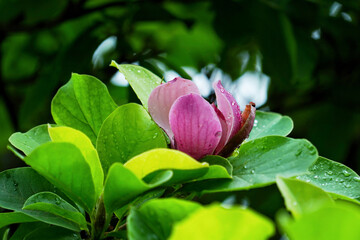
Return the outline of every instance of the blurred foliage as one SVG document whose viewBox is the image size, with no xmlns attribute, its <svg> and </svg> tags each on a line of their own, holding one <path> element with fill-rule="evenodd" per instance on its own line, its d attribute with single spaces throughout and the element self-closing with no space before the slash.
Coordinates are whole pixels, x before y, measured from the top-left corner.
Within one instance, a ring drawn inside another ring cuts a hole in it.
<svg viewBox="0 0 360 240">
<path fill-rule="evenodd" d="M 190 77 L 183 67 L 192 67 L 200 71 L 211 64 L 221 69 L 235 80 L 247 71 L 261 71 L 271 79 L 267 102 L 262 108 L 291 116 L 295 124 L 293 137 L 307 138 L 318 148 L 320 155 L 342 162 L 360 172 L 360 101 L 358 95 L 360 88 L 360 33 L 359 28 L 360 6 L 357 0 L 338 1 L 312 0 L 256 0 L 210 1 L 124 0 L 120 1 L 110 0 L 0 0 L 0 91 L 1 95 L 0 102 L 0 169 L 5 169 L 20 163 L 6 150 L 7 140 L 13 131 L 25 131 L 36 125 L 52 121 L 50 113 L 50 102 L 59 87 L 69 80 L 72 72 L 94 75 L 109 85 L 110 92 L 118 104 L 137 100 L 130 88 L 112 85 L 109 81 L 117 70 L 109 66 L 111 58 L 120 63 L 126 62 L 131 63 L 136 62 L 162 77 L 165 71 L 159 67 L 159 63 L 185 77 Z M 116 44 L 104 51 L 97 61 L 92 61 L 94 52 L 103 41 L 110 37 L 116 37 Z"/>
</svg>

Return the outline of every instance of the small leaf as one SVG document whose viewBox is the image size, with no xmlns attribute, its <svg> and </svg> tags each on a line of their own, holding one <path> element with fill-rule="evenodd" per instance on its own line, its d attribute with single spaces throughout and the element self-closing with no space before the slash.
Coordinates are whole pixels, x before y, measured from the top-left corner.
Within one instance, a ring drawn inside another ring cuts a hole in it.
<svg viewBox="0 0 360 240">
<path fill-rule="evenodd" d="M 66 142 L 74 144 L 81 152 L 84 158 L 90 167 L 93 181 L 95 186 L 96 194 L 96 198 L 99 197 L 103 189 L 104 174 L 101 165 L 97 152 L 90 140 L 85 134 L 75 129 L 67 127 L 56 127 L 54 128 L 49 128 L 48 130 L 51 138 L 53 142 Z"/>
<path fill-rule="evenodd" d="M 28 210 L 33 217 L 41 221 L 66 228 L 75 231 L 87 230 L 87 223 L 83 215 L 76 209 L 71 205 L 57 195 L 53 193 L 49 192 L 41 192 L 30 197 L 25 203 L 23 209 Z"/>
<path fill-rule="evenodd" d="M 116 67 L 120 72 L 120 73 L 124 74 L 125 78 L 129 83 L 140 100 L 143 105 L 147 109 L 148 107 L 148 101 L 150 94 L 155 87 L 161 84 L 161 80 L 159 77 L 148 70 L 140 66 L 127 64 L 118 64 L 114 61 L 112 61 L 111 66 Z"/>
<path fill-rule="evenodd" d="M 148 150 L 155 148 L 166 148 L 167 146 L 166 140 L 161 130 L 151 118 L 144 108 L 140 105 L 132 103 L 121 106 L 118 108 L 106 119 L 101 128 L 97 142 L 97 148 L 105 173 L 114 162 L 119 162 L 124 163 L 133 157 Z"/>
<path fill-rule="evenodd" d="M 202 162 L 206 162 L 210 164 L 208 165 L 219 165 L 224 167 L 227 171 L 229 175 L 232 175 L 233 169 L 233 168 L 229 161 L 225 158 L 220 156 L 214 155 L 208 155 L 198 161 Z"/>
<path fill-rule="evenodd" d="M 285 200 L 285 204 L 287 209 L 292 213 L 294 217 L 297 217 L 304 214 L 304 213 L 311 212 L 325 205 L 331 205 L 335 203 L 330 196 L 326 192 L 319 188 L 315 186 L 305 182 L 295 179 L 277 177 L 276 181 L 281 193 Z"/>
<path fill-rule="evenodd" d="M 24 238 L 23 240 L 47 240 L 51 239 L 52 240 L 81 240 L 80 234 L 60 227 L 54 226 L 45 226 L 47 227 L 42 227 L 37 229 L 33 231 Z"/>
<path fill-rule="evenodd" d="M 79 130 L 86 134 L 91 140 L 94 145 L 95 146 L 98 133 L 103 122 L 117 106 L 111 97 L 105 85 L 101 81 L 94 77 L 86 75 L 81 75 L 73 73 L 69 82 L 59 89 L 52 101 L 51 108 L 51 112 L 55 122 L 59 125 L 68 126 Z"/>
<path fill-rule="evenodd" d="M 51 140 L 48 131 L 47 132 L 48 126 L 44 124 L 33 128 L 25 133 L 16 132 L 10 136 L 9 141 L 13 146 L 20 150 L 27 155 L 29 155 L 35 148 L 44 143 L 52 141 Z"/>
<path fill-rule="evenodd" d="M 0 213 L 0 229 L 5 226 L 17 223 L 21 223 L 39 221 L 35 219 L 20 212 L 7 212 L 5 213 Z"/>
<path fill-rule="evenodd" d="M 267 136 L 275 135 L 286 136 L 290 133 L 293 128 L 293 122 L 290 117 L 286 116 L 283 116 L 277 113 L 269 112 L 256 111 L 256 115 L 255 120 L 252 131 L 251 132 L 247 141 L 262 137 Z"/>
<path fill-rule="evenodd" d="M 128 234 L 130 240 L 166 240 L 170 236 L 173 224 L 180 221 L 188 216 L 195 211 L 202 207 L 197 203 L 183 200 L 175 199 L 157 199 L 149 201 L 142 205 L 139 209 L 135 208 L 132 208 L 129 216 L 127 221 L 128 225 Z"/>
<path fill-rule="evenodd" d="M 260 240 L 267 239 L 275 233 L 274 224 L 267 218 L 249 209 L 244 209 L 237 207 L 235 207 L 228 209 L 223 208 L 217 205 L 212 205 L 212 206 L 201 209 L 192 214 L 187 218 L 175 224 L 171 235 L 169 239 L 172 240 L 184 239 L 191 240 L 206 240 L 210 239 L 225 240 L 232 240 L 245 239 Z"/>
<path fill-rule="evenodd" d="M 137 156 L 126 162 L 124 166 L 132 171 L 137 177 L 141 179 L 151 173 L 161 170 L 172 170 L 178 176 L 174 176 L 177 180 L 182 182 L 197 178 L 203 176 L 208 170 L 208 163 L 201 163 L 197 161 L 188 155 L 179 151 L 171 149 L 154 149 L 141 154 Z"/>
<path fill-rule="evenodd" d="M 86 209 L 88 213 L 94 208 L 96 199 L 95 194 L 94 184 L 92 180 L 91 169 L 78 148 L 74 145 L 70 143 L 50 142 L 42 145 L 36 149 L 28 156 L 23 160 L 28 164 L 66 194 L 71 199 Z"/>
<path fill-rule="evenodd" d="M 107 213 L 109 214 L 118 209 L 124 206 L 133 200 L 138 196 L 151 189 L 169 180 L 172 176 L 172 174 L 168 175 L 163 175 L 163 177 L 157 179 L 158 181 L 151 184 L 147 184 L 136 176 L 133 172 L 126 168 L 120 163 L 114 163 L 110 168 L 105 182 L 104 193 L 104 202 Z"/>
<path fill-rule="evenodd" d="M 319 157 L 315 163 L 308 169 L 310 173 L 303 175 L 298 176 L 297 178 L 315 185 L 327 192 L 336 194 L 335 198 L 343 196 L 360 201 L 360 176 L 354 172 L 354 171 L 342 164 L 322 157 Z"/>
<path fill-rule="evenodd" d="M 22 211 L 23 205 L 28 198 L 33 195 L 40 192 L 46 191 L 50 191 L 59 194 L 56 188 L 51 184 L 47 180 L 32 169 L 28 167 L 21 168 L 16 168 L 7 170 L 0 173 L 0 207 L 12 210 L 18 211 Z"/>
<path fill-rule="evenodd" d="M 330 240 L 345 239 L 360 239 L 360 209 L 357 205 L 343 204 L 337 204 L 333 206 L 328 206 L 318 209 L 318 210 L 302 216 L 294 221 L 279 221 L 283 230 L 284 230 L 289 239 L 298 240 L 304 240 L 302 239 L 311 240 L 326 239 Z"/>
</svg>

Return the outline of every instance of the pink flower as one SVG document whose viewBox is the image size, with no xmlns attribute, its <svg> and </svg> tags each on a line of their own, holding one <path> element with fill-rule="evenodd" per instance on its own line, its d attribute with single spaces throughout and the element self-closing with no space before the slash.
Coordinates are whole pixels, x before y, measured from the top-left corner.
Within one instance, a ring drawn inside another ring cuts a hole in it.
<svg viewBox="0 0 360 240">
<path fill-rule="evenodd" d="M 197 159 L 199 159 L 207 155 L 219 155 L 227 157 L 248 137 L 253 125 L 255 117 L 255 104 L 251 102 L 242 114 L 239 107 L 232 95 L 224 89 L 220 81 L 214 83 L 213 87 L 216 95 L 217 105 L 208 103 L 205 99 L 202 98 L 198 89 L 192 81 L 184 79 L 178 77 L 167 83 L 160 85 L 153 90 L 148 101 L 148 107 L 150 114 L 155 122 L 164 130 L 169 137 L 171 142 L 171 147 L 180 150 Z"/>
</svg>

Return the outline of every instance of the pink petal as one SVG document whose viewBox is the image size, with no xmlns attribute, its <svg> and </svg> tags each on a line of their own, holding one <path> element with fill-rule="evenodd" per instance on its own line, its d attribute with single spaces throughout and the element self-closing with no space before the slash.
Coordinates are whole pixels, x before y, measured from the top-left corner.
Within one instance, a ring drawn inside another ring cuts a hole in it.
<svg viewBox="0 0 360 240">
<path fill-rule="evenodd" d="M 169 112 L 171 107 L 175 101 L 177 99 L 181 96 L 191 93 L 200 94 L 200 93 L 197 87 L 192 81 L 178 77 L 170 81 L 155 88 L 151 93 L 148 102 L 148 109 L 150 114 L 155 122 L 166 132 L 170 139 L 173 146 L 173 133 L 170 127 L 169 120 Z"/>
<path fill-rule="evenodd" d="M 241 129 L 237 132 L 234 137 L 232 137 L 221 151 L 219 154 L 220 155 L 224 157 L 226 157 L 230 156 L 235 149 L 248 137 L 253 127 L 254 122 L 256 113 L 255 103 L 251 102 L 250 101 L 250 105 L 246 105 L 246 107 L 242 115 L 242 119 L 244 120 Z"/>
<path fill-rule="evenodd" d="M 213 153 L 221 138 L 222 132 L 221 124 L 216 113 L 209 103 L 199 95 L 195 94 L 188 94 L 177 99 L 171 108 L 170 113 L 170 125 L 175 137 L 175 144 L 177 149 L 184 152 L 197 159 L 199 159 L 207 155 L 213 154 Z"/>
<path fill-rule="evenodd" d="M 225 118 L 225 119 L 227 126 L 228 131 L 227 132 L 227 137 L 226 141 L 228 141 L 240 130 L 241 126 L 241 112 L 239 106 L 234 98 L 229 92 L 225 90 L 220 81 L 213 83 L 213 87 L 215 91 L 217 104 L 218 109 L 220 110 Z"/>
<path fill-rule="evenodd" d="M 227 126 L 227 122 L 226 124 L 225 118 L 221 112 L 215 105 L 213 102 L 212 106 L 216 113 L 218 117 L 221 124 L 222 130 L 222 136 L 218 145 L 214 152 L 215 155 L 217 155 L 225 145 L 227 143 L 228 137 L 227 133 L 228 131 Z"/>
</svg>

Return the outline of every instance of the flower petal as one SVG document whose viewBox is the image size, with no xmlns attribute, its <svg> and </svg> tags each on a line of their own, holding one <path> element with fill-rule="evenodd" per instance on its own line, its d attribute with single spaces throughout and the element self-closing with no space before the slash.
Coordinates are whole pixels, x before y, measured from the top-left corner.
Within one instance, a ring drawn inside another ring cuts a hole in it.
<svg viewBox="0 0 360 240">
<path fill-rule="evenodd" d="M 246 105 L 246 107 L 242 115 L 242 119 L 244 120 L 241 129 L 237 132 L 234 137 L 232 137 L 221 151 L 219 154 L 220 155 L 224 157 L 226 157 L 230 156 L 235 149 L 248 137 L 253 127 L 256 111 L 255 104 L 251 101 L 250 104 Z"/>
<path fill-rule="evenodd" d="M 217 115 L 221 124 L 222 130 L 222 136 L 217 147 L 214 152 L 214 155 L 216 155 L 220 152 L 227 142 L 228 138 L 227 132 L 228 134 L 227 124 L 225 118 L 220 110 L 216 107 L 214 103 L 212 104 L 211 104 Z"/>
<path fill-rule="evenodd" d="M 221 124 L 216 113 L 209 103 L 199 95 L 195 94 L 188 94 L 177 99 L 171 108 L 170 113 L 170 125 L 174 135 L 175 141 L 175 145 L 177 149 L 186 153 L 196 159 L 200 159 L 206 155 L 212 155 L 221 138 L 222 132 Z"/>
<path fill-rule="evenodd" d="M 234 98 L 229 92 L 225 90 L 220 81 L 216 82 L 214 82 L 213 87 L 215 91 L 217 104 L 218 109 L 220 110 L 225 118 L 225 119 L 227 126 L 228 131 L 227 132 L 227 137 L 226 141 L 228 141 L 240 130 L 241 126 L 241 112 L 239 106 Z"/>
<path fill-rule="evenodd" d="M 171 107 L 175 101 L 177 99 L 181 96 L 191 93 L 200 94 L 200 93 L 197 87 L 192 81 L 178 77 L 164 84 L 157 86 L 151 93 L 148 102 L 148 109 L 150 114 L 155 122 L 166 132 L 170 139 L 173 146 L 173 133 L 171 130 L 169 122 L 169 112 Z"/>
</svg>

